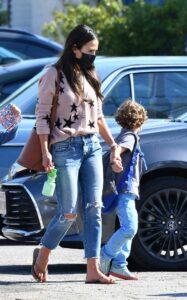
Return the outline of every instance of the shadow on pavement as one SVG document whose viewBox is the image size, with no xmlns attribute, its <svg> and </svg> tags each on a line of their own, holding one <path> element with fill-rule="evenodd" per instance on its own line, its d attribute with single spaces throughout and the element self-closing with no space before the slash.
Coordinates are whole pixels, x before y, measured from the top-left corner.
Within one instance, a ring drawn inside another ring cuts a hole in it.
<svg viewBox="0 0 187 300">
<path fill-rule="evenodd" d="M 44 285 L 48 285 L 52 284 L 52 285 L 60 283 L 60 284 L 65 283 L 85 283 L 85 281 L 83 280 L 64 280 L 52 281 L 48 280 L 47 282 L 43 283 L 39 283 L 35 281 L 31 280 L 27 281 L 13 281 L 9 282 L 11 281 L 0 282 L 0 286 L 10 286 L 21 285 L 19 284 L 23 285 L 21 286 L 26 285 L 27 288 L 29 283 L 29 285 L 34 284 L 39 285 L 37 284 L 42 284 L 42 286 Z M 17 300 L 22 300 L 20 299 L 14 299 Z"/>
<path fill-rule="evenodd" d="M 13 246 L 19 246 L 24 245 L 22 246 L 33 245 L 37 245 L 33 243 L 29 243 L 27 244 L 23 242 L 15 241 L 6 239 L 2 237 L 0 237 L 0 246 L 8 246 L 12 245 Z"/>
<path fill-rule="evenodd" d="M 172 297 L 176 298 L 181 297 L 186 297 L 187 299 L 187 293 L 172 293 L 168 294 L 160 294 L 150 295 L 148 296 L 157 297 L 155 296 L 160 297 L 162 296 L 165 297 L 167 296 L 168 297 Z"/>
<path fill-rule="evenodd" d="M 52 264 L 54 265 L 49 265 L 49 273 L 52 274 L 69 274 L 86 273 L 86 264 Z M 12 266 L 8 265 L 2 265 L 4 266 L 0 266 L 0 274 L 30 274 L 31 272 L 31 265 L 16 265 Z"/>
</svg>

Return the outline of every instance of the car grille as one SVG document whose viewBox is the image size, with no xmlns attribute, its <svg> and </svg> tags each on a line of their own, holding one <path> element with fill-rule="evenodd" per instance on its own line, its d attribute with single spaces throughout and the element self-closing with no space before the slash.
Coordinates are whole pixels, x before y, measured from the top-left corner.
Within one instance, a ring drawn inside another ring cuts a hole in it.
<svg viewBox="0 0 187 300">
<path fill-rule="evenodd" d="M 7 214 L 6 214 L 3 219 L 3 223 L 6 227 L 10 229 L 30 231 L 41 229 L 40 224 L 36 210 L 32 201 L 29 195 L 23 187 L 19 186 L 7 186 L 6 184 L 6 188 L 4 185 L 4 189 L 6 192 Z"/>
</svg>

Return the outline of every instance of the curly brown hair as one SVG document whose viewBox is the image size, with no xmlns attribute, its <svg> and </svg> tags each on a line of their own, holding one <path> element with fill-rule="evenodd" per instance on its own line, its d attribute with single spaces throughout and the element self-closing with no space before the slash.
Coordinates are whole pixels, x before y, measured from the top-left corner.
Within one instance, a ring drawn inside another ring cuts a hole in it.
<svg viewBox="0 0 187 300">
<path fill-rule="evenodd" d="M 147 112 L 143 106 L 136 102 L 131 100 L 132 99 L 127 99 L 121 104 L 116 113 L 116 114 L 115 118 L 118 124 L 124 128 L 127 128 L 132 130 L 138 128 L 148 119 L 147 114 Z"/>
</svg>

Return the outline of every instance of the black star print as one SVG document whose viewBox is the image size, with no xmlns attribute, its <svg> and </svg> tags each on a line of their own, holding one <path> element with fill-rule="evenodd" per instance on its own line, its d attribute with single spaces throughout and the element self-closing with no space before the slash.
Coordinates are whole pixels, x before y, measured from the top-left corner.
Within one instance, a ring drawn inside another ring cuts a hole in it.
<svg viewBox="0 0 187 300">
<path fill-rule="evenodd" d="M 95 124 L 94 120 L 92 123 L 90 120 L 88 126 L 90 126 L 90 128 L 94 128 L 95 127 L 94 122 Z"/>
<path fill-rule="evenodd" d="M 77 111 L 77 106 L 73 103 L 74 104 L 70 105 L 72 107 L 71 112 L 75 111 L 76 113 Z"/>
<path fill-rule="evenodd" d="M 73 116 L 74 120 L 79 120 L 79 115 L 75 113 Z"/>
<path fill-rule="evenodd" d="M 64 77 L 61 71 L 60 73 L 60 82 L 64 84 L 64 80 L 63 82 Z"/>
<path fill-rule="evenodd" d="M 89 101 L 90 109 L 93 105 L 94 107 L 94 101 L 92 100 Z"/>
<path fill-rule="evenodd" d="M 62 124 L 60 121 L 59 117 L 55 123 L 55 125 L 59 130 L 60 128 L 60 127 Z"/>
<path fill-rule="evenodd" d="M 71 119 L 71 115 L 68 120 L 66 119 L 64 119 L 65 123 L 63 127 L 64 129 L 64 127 L 68 127 L 71 128 L 71 125 L 75 123 L 75 121 L 74 123 Z"/>
<path fill-rule="evenodd" d="M 60 86 L 59 91 L 61 92 L 59 93 L 64 93 L 64 88 Z"/>
<path fill-rule="evenodd" d="M 49 124 L 50 120 L 50 118 L 47 114 L 46 116 L 41 119 L 43 119 L 47 121 L 47 124 Z"/>
</svg>

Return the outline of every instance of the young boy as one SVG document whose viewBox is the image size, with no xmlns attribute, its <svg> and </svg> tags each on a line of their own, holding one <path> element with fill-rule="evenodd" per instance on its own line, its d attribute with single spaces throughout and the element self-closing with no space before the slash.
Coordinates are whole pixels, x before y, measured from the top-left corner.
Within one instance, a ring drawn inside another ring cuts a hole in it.
<svg viewBox="0 0 187 300">
<path fill-rule="evenodd" d="M 127 267 L 127 258 L 129 257 L 131 248 L 132 240 L 137 231 L 138 225 L 138 217 L 135 205 L 135 200 L 139 198 L 139 187 L 141 168 L 141 159 L 139 153 L 133 167 L 133 171 L 126 181 L 118 197 L 118 205 L 116 211 L 120 223 L 120 227 L 112 236 L 106 244 L 101 248 L 101 255 L 100 266 L 103 273 L 112 275 L 125 280 L 137 280 L 138 278 L 129 271 Z M 132 100 L 124 101 L 117 111 L 116 118 L 117 123 L 122 127 L 121 132 L 116 140 L 121 155 L 123 170 L 128 166 L 132 158 L 132 153 L 135 143 L 137 142 L 136 148 L 140 149 L 138 133 L 140 130 L 142 125 L 147 118 L 147 114 L 143 106 Z M 115 180 L 119 182 L 123 175 L 123 171 L 120 173 L 116 173 Z M 116 163 L 112 165 L 113 172 L 117 172 L 117 165 Z M 130 132 L 136 134 L 137 139 Z"/>
</svg>

